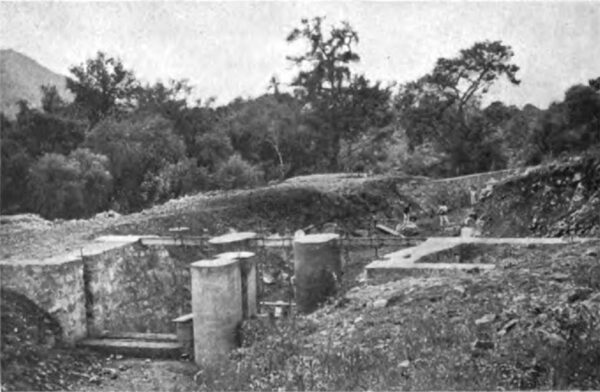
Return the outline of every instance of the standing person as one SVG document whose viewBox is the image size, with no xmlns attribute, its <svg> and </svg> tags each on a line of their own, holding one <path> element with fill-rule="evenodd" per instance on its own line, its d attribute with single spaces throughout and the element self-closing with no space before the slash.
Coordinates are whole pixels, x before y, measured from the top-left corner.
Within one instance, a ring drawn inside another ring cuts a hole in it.
<svg viewBox="0 0 600 392">
<path fill-rule="evenodd" d="M 438 214 L 440 218 L 440 226 L 442 227 L 451 225 L 450 224 L 447 214 L 448 214 L 448 207 L 444 204 L 443 204 L 438 207 Z"/>
<path fill-rule="evenodd" d="M 410 223 L 410 204 L 408 204 L 404 207 L 403 212 L 403 224 L 404 226 Z"/>
<path fill-rule="evenodd" d="M 477 188 L 473 185 L 471 185 L 470 188 L 470 205 L 472 206 L 476 204 L 477 202 Z"/>
</svg>

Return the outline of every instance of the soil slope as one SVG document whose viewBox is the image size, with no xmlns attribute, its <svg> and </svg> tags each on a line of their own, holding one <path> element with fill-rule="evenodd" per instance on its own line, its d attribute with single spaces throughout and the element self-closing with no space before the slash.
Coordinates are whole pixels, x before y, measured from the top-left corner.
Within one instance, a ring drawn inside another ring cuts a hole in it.
<svg viewBox="0 0 600 392">
<path fill-rule="evenodd" d="M 585 156 L 572 159 L 568 161 L 534 169 L 495 184 L 492 194 L 483 200 L 480 206 L 481 210 L 487 217 L 484 229 L 484 234 L 491 237 L 560 236 L 600 236 L 600 158 L 596 156 Z"/>
</svg>

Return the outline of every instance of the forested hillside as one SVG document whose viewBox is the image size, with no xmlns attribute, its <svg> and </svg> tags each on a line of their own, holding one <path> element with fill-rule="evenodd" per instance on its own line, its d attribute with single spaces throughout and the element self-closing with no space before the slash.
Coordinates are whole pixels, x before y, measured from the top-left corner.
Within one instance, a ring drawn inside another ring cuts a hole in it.
<svg viewBox="0 0 600 392">
<path fill-rule="evenodd" d="M 297 74 L 292 81 L 283 81 L 274 76 L 260 97 L 236 99 L 218 107 L 212 99 L 192 103 L 192 87 L 186 79 L 147 84 L 119 59 L 102 52 L 71 67 L 66 87 L 74 99 L 67 99 L 59 86 L 41 85 L 41 102 L 22 102 L 14 121 L 4 113 L 0 119 L 2 131 L 2 213 L 33 212 L 51 219 L 88 217 L 108 208 L 123 213 L 134 212 L 182 195 L 210 190 L 250 187 L 303 174 L 334 172 L 386 173 L 400 171 L 410 174 L 444 177 L 539 163 L 561 155 L 579 153 L 600 143 L 600 77 L 568 88 L 562 100 L 542 109 L 529 104 L 520 109 L 497 101 L 485 107 L 482 103 L 490 87 L 500 80 L 519 85 L 519 68 L 509 43 L 494 41 L 477 42 L 452 57 L 438 59 L 430 73 L 403 85 L 385 85 L 353 71 L 361 56 L 355 50 L 360 35 L 347 23 L 327 27 L 322 17 L 303 21 L 286 38 L 291 43 L 305 43 L 305 50 L 288 57 Z"/>
</svg>

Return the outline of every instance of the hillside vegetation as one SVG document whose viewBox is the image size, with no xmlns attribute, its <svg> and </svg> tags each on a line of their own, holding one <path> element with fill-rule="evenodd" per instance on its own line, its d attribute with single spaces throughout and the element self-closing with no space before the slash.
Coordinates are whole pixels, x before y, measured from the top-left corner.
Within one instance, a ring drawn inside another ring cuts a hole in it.
<svg viewBox="0 0 600 392">
<path fill-rule="evenodd" d="M 281 81 L 273 77 L 265 94 L 254 98 L 240 98 L 216 107 L 212 99 L 191 103 L 192 86 L 185 79 L 151 84 L 142 81 L 121 60 L 103 52 L 70 67 L 65 92 L 61 80 L 51 78 L 39 64 L 13 51 L 3 51 L 3 83 L 12 84 L 1 91 L 10 93 L 19 80 L 26 80 L 29 89 L 36 84 L 37 95 L 22 92 L 17 116 L 0 115 L 2 134 L 1 213 L 36 213 L 47 219 L 87 219 L 102 211 L 113 210 L 121 214 L 135 213 L 177 197 L 215 190 L 246 189 L 299 176 L 323 173 L 350 172 L 392 175 L 402 173 L 440 178 L 539 164 L 563 155 L 579 154 L 600 143 L 600 80 L 583 80 L 567 89 L 563 99 L 543 109 L 529 105 L 519 108 L 497 101 L 483 107 L 488 90 L 501 80 L 518 86 L 520 70 L 511 46 L 500 41 L 479 41 L 451 56 L 437 59 L 429 72 L 415 80 L 398 86 L 382 84 L 352 70 L 361 59 L 355 48 L 360 36 L 349 23 L 327 25 L 323 17 L 301 20 L 286 38 L 298 52 L 288 58 L 295 72 L 291 80 Z"/>
</svg>

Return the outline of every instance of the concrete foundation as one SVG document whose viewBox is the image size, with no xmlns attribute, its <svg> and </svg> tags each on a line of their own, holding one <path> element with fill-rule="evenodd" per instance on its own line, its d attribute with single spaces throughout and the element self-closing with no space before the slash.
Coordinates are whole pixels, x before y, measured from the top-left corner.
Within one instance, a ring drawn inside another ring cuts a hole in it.
<svg viewBox="0 0 600 392">
<path fill-rule="evenodd" d="M 342 272 L 341 248 L 338 234 L 314 234 L 296 238 L 293 243 L 294 255 L 296 298 L 297 310 L 302 313 L 309 313 L 317 309 L 317 307 L 336 291 Z"/>
<path fill-rule="evenodd" d="M 407 277 L 423 276 L 423 274 L 445 274 L 451 272 L 474 270 L 487 271 L 495 268 L 494 264 L 466 263 L 460 261 L 464 246 L 473 245 L 560 245 L 569 243 L 566 239 L 560 238 L 494 238 L 472 237 L 432 237 L 415 247 L 407 248 L 385 255 L 382 259 L 374 261 L 365 267 L 367 278 L 390 278 L 399 279 Z M 591 240 L 587 238 L 574 238 L 573 241 L 584 242 Z M 448 256 L 447 251 L 458 255 L 458 259 Z M 437 259 L 435 263 L 425 261 L 429 259 Z M 439 262 L 447 259 L 449 262 Z"/>
<path fill-rule="evenodd" d="M 239 259 L 221 258 L 210 260 L 203 260 L 191 264 L 191 281 L 195 363 L 199 365 L 210 363 L 217 363 L 239 344 L 238 329 L 243 318 L 241 272 Z"/>
<path fill-rule="evenodd" d="M 257 297 L 258 293 L 257 286 L 258 281 L 257 268 L 257 262 L 255 253 L 249 252 L 226 252 L 217 255 L 217 258 L 234 259 L 239 261 L 241 276 L 242 298 L 242 310 L 244 319 L 255 317 L 258 313 L 258 304 Z"/>
</svg>

